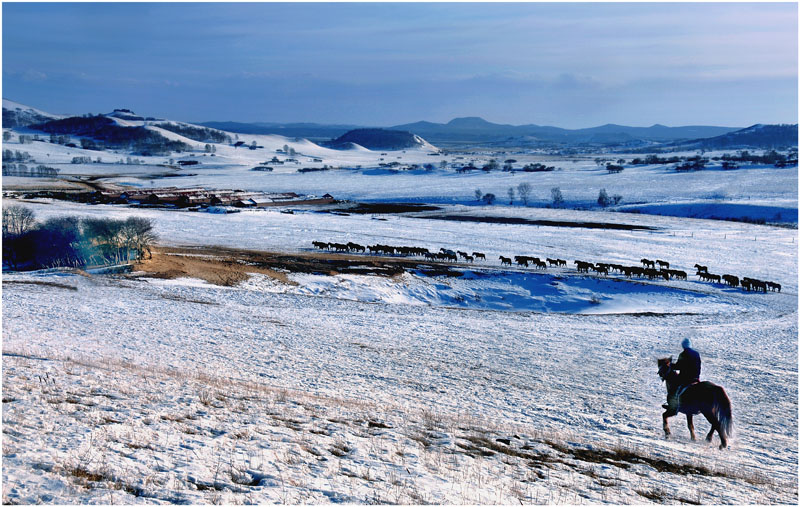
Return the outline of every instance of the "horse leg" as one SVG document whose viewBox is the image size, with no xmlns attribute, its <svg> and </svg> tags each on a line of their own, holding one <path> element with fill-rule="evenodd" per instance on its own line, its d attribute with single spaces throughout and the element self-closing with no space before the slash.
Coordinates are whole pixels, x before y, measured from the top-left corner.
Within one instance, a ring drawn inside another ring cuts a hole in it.
<svg viewBox="0 0 800 507">
<path fill-rule="evenodd" d="M 714 431 L 716 431 L 720 437 L 721 443 L 719 448 L 722 449 L 727 447 L 727 437 L 721 429 L 720 426 L 719 421 L 713 413 L 709 411 L 704 411 L 703 414 L 711 425 L 711 429 L 708 434 L 706 438 L 707 442 L 712 442 L 713 436 Z"/>
<path fill-rule="evenodd" d="M 662 415 L 663 423 L 663 427 L 666 437 L 669 437 L 671 434 L 667 419 L 677 414 L 677 412 L 670 409 L 667 409 Z"/>
<path fill-rule="evenodd" d="M 690 434 L 692 442 L 693 441 L 697 440 L 696 439 L 695 431 L 693 423 L 693 416 L 692 414 L 688 414 L 686 415 L 687 419 L 687 424 Z"/>
<path fill-rule="evenodd" d="M 707 442 L 712 442 L 714 431 L 718 431 L 718 422 L 711 412 L 707 411 L 704 411 L 703 414 L 711 425 L 711 428 L 709 432 L 706 437 Z"/>
</svg>

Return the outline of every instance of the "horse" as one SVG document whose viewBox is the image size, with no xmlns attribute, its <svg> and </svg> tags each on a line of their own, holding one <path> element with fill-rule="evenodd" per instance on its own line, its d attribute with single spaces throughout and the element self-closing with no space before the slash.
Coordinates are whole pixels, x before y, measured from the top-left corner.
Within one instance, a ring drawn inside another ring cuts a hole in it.
<svg viewBox="0 0 800 507">
<path fill-rule="evenodd" d="M 724 449 L 733 430 L 733 420 L 730 400 L 722 387 L 707 381 L 693 383 L 686 387 L 678 394 L 679 404 L 677 410 L 667 408 L 662 415 L 664 432 L 667 438 L 671 435 L 667 419 L 681 412 L 686 414 L 688 427 L 691 439 L 695 441 L 695 434 L 693 420 L 695 414 L 702 413 L 711 425 L 711 429 L 706 438 L 708 442 L 712 441 L 713 434 L 716 430 L 721 440 L 719 448 Z M 679 388 L 678 379 L 678 373 L 672 369 L 672 357 L 657 359 L 659 377 L 666 383 L 668 397 L 675 395 Z"/>
</svg>

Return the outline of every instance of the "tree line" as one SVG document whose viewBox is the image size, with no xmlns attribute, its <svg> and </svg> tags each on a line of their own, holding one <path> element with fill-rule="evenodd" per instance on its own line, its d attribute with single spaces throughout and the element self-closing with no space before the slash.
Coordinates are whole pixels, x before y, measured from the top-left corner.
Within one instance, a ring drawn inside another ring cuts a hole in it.
<svg viewBox="0 0 800 507">
<path fill-rule="evenodd" d="M 125 149 L 144 156 L 161 155 L 167 155 L 172 152 L 192 151 L 192 147 L 185 143 L 168 139 L 157 132 L 139 126 L 129 127 L 118 126 L 112 119 L 98 114 L 97 116 L 73 117 L 49 121 L 31 127 L 56 136 L 61 135 L 85 136 L 80 140 L 82 149 L 99 150 L 110 149 Z"/>
<path fill-rule="evenodd" d="M 15 270 L 28 270 L 57 267 L 76 267 L 99 266 L 138 260 L 151 256 L 151 248 L 157 238 L 150 219 L 139 217 L 118 220 L 106 218 L 81 218 L 73 216 L 50 218 L 42 222 L 37 221 L 32 210 L 20 205 L 11 205 L 4 208 L 2 214 L 3 266 Z"/>
</svg>

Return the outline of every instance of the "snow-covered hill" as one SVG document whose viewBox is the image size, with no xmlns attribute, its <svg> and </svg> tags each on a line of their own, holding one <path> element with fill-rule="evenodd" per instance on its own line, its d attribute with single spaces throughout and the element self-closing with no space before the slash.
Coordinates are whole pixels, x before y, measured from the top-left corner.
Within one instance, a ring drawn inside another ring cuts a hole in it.
<svg viewBox="0 0 800 507">
<path fill-rule="evenodd" d="M 2 121 L 3 128 L 26 127 L 26 126 L 51 120 L 62 118 L 62 116 L 56 115 L 3 98 L 2 103 L 3 112 Z"/>
</svg>

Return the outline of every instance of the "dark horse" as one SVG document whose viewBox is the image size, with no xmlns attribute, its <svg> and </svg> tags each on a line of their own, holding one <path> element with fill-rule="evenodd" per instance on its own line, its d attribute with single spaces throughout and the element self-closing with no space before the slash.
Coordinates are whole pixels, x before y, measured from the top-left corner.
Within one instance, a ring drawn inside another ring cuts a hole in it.
<svg viewBox="0 0 800 507">
<path fill-rule="evenodd" d="M 668 425 L 667 418 L 675 416 L 679 412 L 686 414 L 688 427 L 692 440 L 696 440 L 692 416 L 701 412 L 711 424 L 711 429 L 706 438 L 711 443 L 714 431 L 718 432 L 721 442 L 720 449 L 727 447 L 728 438 L 732 435 L 733 421 L 731 410 L 731 403 L 723 388 L 707 381 L 690 384 L 679 396 L 679 405 L 677 410 L 668 409 L 662 414 L 664 432 L 668 438 L 671 433 Z M 672 357 L 658 359 L 659 375 L 666 384 L 668 396 L 673 396 L 679 387 L 677 372 L 672 369 Z"/>
</svg>

